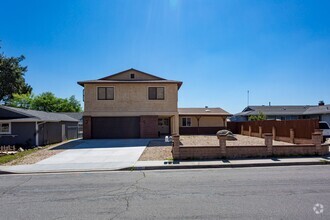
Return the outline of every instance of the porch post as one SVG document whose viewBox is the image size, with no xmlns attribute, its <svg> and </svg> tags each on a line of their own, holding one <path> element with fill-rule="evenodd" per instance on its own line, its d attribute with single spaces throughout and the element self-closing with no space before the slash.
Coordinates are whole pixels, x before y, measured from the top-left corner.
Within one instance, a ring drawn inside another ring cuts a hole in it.
<svg viewBox="0 0 330 220">
<path fill-rule="evenodd" d="M 175 116 L 174 114 L 171 118 L 171 130 L 172 136 L 176 134 L 177 136 L 179 133 L 179 117 L 177 113 Z"/>
</svg>

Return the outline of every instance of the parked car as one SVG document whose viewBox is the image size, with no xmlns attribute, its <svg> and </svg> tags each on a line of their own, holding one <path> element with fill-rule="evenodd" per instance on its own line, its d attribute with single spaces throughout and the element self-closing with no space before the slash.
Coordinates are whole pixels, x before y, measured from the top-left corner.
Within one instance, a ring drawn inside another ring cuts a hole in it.
<svg viewBox="0 0 330 220">
<path fill-rule="evenodd" d="M 320 121 L 319 123 L 319 127 L 322 131 L 324 140 L 325 142 L 327 138 L 330 138 L 330 128 L 329 124 L 325 121 Z"/>
</svg>

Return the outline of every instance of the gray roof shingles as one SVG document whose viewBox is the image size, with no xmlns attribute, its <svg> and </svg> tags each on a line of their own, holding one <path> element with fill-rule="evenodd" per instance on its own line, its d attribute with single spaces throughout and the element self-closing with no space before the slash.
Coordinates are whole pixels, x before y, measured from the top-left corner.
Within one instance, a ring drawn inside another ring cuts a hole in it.
<svg viewBox="0 0 330 220">
<path fill-rule="evenodd" d="M 60 113 L 47 112 L 41 111 L 31 110 L 19 108 L 10 107 L 6 106 L 0 106 L 0 108 L 11 111 L 27 116 L 29 118 L 13 119 L 15 121 L 24 121 L 33 120 L 38 121 L 57 122 L 63 121 L 70 122 L 78 122 L 78 120 L 71 117 L 67 115 Z"/>
<path fill-rule="evenodd" d="M 260 111 L 261 112 L 266 115 L 303 115 L 324 114 L 330 114 L 330 105 L 319 106 L 307 105 L 297 105 L 295 106 L 250 106 L 246 107 L 243 111 L 237 114 L 234 115 L 237 116 L 241 116 L 258 115 Z"/>
<path fill-rule="evenodd" d="M 178 108 L 179 115 L 209 115 L 220 116 L 218 115 L 225 116 L 231 116 L 231 114 L 221 108 Z"/>
</svg>

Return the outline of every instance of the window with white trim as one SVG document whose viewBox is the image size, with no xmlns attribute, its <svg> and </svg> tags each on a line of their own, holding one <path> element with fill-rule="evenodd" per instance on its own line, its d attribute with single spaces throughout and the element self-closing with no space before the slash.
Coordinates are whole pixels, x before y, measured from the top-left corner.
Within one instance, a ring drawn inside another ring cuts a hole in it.
<svg viewBox="0 0 330 220">
<path fill-rule="evenodd" d="M 164 100 L 165 98 L 165 88 L 163 87 L 149 87 L 148 90 L 148 99 L 151 100 Z"/>
<path fill-rule="evenodd" d="M 114 87 L 98 87 L 97 96 L 98 96 L 98 100 L 114 100 Z"/>
<path fill-rule="evenodd" d="M 182 118 L 181 119 L 182 123 L 182 127 L 191 127 L 192 125 L 191 120 L 192 119 L 188 117 L 184 117 Z"/>
<path fill-rule="evenodd" d="M 11 123 L 0 123 L 0 134 L 10 134 L 11 132 Z"/>
</svg>

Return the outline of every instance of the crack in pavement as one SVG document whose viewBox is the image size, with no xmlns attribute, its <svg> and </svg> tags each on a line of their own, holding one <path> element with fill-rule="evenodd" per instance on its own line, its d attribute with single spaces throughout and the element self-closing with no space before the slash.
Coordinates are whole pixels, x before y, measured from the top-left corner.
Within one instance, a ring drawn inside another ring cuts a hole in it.
<svg viewBox="0 0 330 220">
<path fill-rule="evenodd" d="M 23 181 L 23 182 L 16 185 L 6 190 L 0 194 L 0 198 L 2 198 L 4 195 L 9 194 L 7 193 L 17 188 L 30 181 L 33 177 L 34 176 L 30 176 L 28 179 Z"/>
<path fill-rule="evenodd" d="M 146 176 L 145 172 L 142 172 L 143 176 L 135 181 L 135 183 L 131 184 L 124 192 L 124 199 L 126 202 L 126 206 L 124 210 L 116 214 L 114 217 L 110 218 L 110 220 L 116 219 L 117 218 L 121 215 L 128 211 L 128 210 L 130 206 L 130 200 L 133 196 L 134 194 L 138 192 L 139 189 L 145 189 L 136 185 L 142 180 L 146 178 Z M 131 192 L 128 192 L 128 191 L 133 188 L 135 189 Z"/>
</svg>

